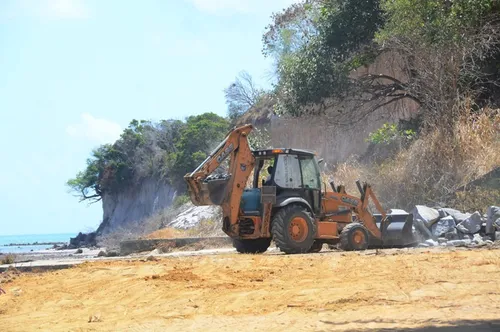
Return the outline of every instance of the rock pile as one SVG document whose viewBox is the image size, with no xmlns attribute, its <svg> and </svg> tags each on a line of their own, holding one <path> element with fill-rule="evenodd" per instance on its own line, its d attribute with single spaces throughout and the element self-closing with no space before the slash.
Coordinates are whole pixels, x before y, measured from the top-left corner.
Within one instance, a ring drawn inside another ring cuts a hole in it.
<svg viewBox="0 0 500 332">
<path fill-rule="evenodd" d="M 484 216 L 478 212 L 468 213 L 463 213 L 455 209 L 445 208 L 436 209 L 421 205 L 417 205 L 410 213 L 413 217 L 413 225 L 419 236 L 421 241 L 419 246 L 423 247 L 436 246 L 480 246 L 488 244 L 492 244 L 494 240 L 500 240 L 500 207 L 496 206 L 490 206 Z"/>
</svg>

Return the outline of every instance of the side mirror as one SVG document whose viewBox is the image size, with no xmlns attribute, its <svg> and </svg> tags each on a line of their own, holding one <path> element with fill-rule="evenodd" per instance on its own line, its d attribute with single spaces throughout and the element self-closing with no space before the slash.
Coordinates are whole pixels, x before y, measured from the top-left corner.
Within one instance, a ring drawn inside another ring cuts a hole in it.
<svg viewBox="0 0 500 332">
<path fill-rule="evenodd" d="M 322 159 L 319 159 L 318 161 L 318 165 L 321 165 L 324 161 L 323 157 Z"/>
</svg>

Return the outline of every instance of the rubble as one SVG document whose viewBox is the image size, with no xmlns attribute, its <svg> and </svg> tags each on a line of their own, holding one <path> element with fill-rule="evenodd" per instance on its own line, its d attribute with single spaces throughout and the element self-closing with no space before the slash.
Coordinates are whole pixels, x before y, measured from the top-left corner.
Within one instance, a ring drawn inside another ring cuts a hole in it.
<svg viewBox="0 0 500 332">
<path fill-rule="evenodd" d="M 442 208 L 436 209 L 420 205 L 417 205 L 411 212 L 413 219 L 413 226 L 415 230 L 420 238 L 418 247 L 433 247 L 437 246 L 458 247 L 479 247 L 493 244 L 494 241 L 500 241 L 500 207 L 496 206 L 491 206 L 487 209 L 487 213 L 483 216 L 477 211 L 473 213 L 466 213 L 450 208 Z"/>
</svg>

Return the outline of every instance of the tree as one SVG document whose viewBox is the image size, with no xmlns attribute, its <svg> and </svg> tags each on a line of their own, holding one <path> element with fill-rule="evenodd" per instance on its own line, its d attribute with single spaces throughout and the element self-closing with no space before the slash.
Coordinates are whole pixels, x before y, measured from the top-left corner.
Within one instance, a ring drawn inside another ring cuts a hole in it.
<svg viewBox="0 0 500 332">
<path fill-rule="evenodd" d="M 256 86 L 250 74 L 243 70 L 238 76 L 233 83 L 230 84 L 224 91 L 226 102 L 228 106 L 228 115 L 231 120 L 235 120 L 243 114 L 249 109 L 253 107 L 257 104 L 264 94 L 264 91 Z"/>
<path fill-rule="evenodd" d="M 223 138 L 228 129 L 228 123 L 224 118 L 212 113 L 207 113 L 190 117 L 184 122 L 177 120 L 164 120 L 157 123 L 144 120 L 132 120 L 115 143 L 103 145 L 92 152 L 92 156 L 88 159 L 86 168 L 82 171 L 77 173 L 76 177 L 67 181 L 67 185 L 79 196 L 81 201 L 87 200 L 92 203 L 99 201 L 106 194 L 118 192 L 148 177 L 153 177 L 170 183 L 181 192 L 185 191 L 183 176 L 204 160 L 215 144 Z"/>
<path fill-rule="evenodd" d="M 228 132 L 229 128 L 229 124 L 227 120 L 213 113 L 205 113 L 200 115 L 187 117 L 185 125 L 181 128 L 179 139 L 175 144 L 177 152 L 171 155 L 172 161 L 172 166 L 169 176 L 171 182 L 179 191 L 184 191 L 185 185 L 183 177 L 187 173 L 193 170 L 208 157 L 209 153 L 222 141 Z"/>
<path fill-rule="evenodd" d="M 376 32 L 384 22 L 378 0 L 311 0 L 297 5 L 293 5 L 287 10 L 273 17 L 273 24 L 268 27 L 264 37 L 264 55 L 278 56 L 277 61 L 279 81 L 275 88 L 278 96 L 278 112 L 299 116 L 303 114 L 303 106 L 320 102 L 325 98 L 331 97 L 344 98 L 351 89 L 351 83 L 347 77 L 351 70 L 373 60 L 372 47 L 372 40 Z"/>
</svg>

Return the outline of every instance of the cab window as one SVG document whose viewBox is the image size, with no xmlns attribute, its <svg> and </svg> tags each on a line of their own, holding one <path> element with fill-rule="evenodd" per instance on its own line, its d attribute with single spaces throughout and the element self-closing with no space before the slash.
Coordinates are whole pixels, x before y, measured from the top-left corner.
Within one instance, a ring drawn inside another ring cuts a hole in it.
<svg viewBox="0 0 500 332">
<path fill-rule="evenodd" d="M 319 172 L 314 158 L 308 158 L 300 158 L 300 162 L 302 170 L 302 178 L 303 184 L 305 188 L 317 189 L 321 189 L 319 177 Z"/>
<path fill-rule="evenodd" d="M 296 155 L 288 155 L 282 154 L 278 156 L 275 170 L 274 181 L 277 186 L 284 188 L 301 188 L 301 176 L 299 160 Z"/>
</svg>

